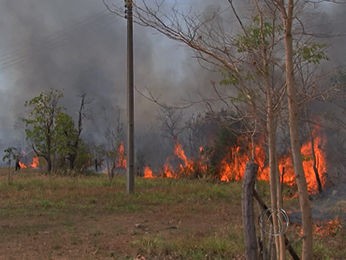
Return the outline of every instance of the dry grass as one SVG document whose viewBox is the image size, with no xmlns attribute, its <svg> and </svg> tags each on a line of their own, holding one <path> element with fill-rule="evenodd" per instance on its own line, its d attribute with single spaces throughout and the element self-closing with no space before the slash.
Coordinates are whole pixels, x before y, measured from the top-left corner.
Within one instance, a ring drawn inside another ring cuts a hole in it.
<svg viewBox="0 0 346 260">
<path fill-rule="evenodd" d="M 130 196 L 125 193 L 125 183 L 123 177 L 116 178 L 111 184 L 105 176 L 71 177 L 47 176 L 28 170 L 15 175 L 11 185 L 7 184 L 7 170 L 0 170 L 0 259 L 60 259 L 132 259 L 139 254 L 149 259 L 241 259 L 243 254 L 243 243 L 241 217 L 241 185 L 237 183 L 214 183 L 196 180 L 148 179 L 136 178 L 136 193 Z M 342 228 L 329 237 L 316 237 L 316 257 L 321 259 L 336 258 L 345 253 L 340 245 L 345 238 L 345 234 Z M 296 239 L 296 233 L 291 234 L 292 239 Z M 265 188 L 260 187 L 263 195 Z M 299 248 L 299 241 L 295 246 Z M 291 232 L 296 232 L 293 228 Z"/>
</svg>

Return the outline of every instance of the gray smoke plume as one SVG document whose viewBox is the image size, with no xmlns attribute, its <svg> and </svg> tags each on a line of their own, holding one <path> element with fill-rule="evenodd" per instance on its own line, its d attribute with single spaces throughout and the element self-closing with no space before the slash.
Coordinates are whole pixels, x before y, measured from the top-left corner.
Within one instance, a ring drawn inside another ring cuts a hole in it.
<svg viewBox="0 0 346 260">
<path fill-rule="evenodd" d="M 69 114 L 76 117 L 79 104 L 79 95 L 86 93 L 88 102 L 87 113 L 89 120 L 85 121 L 84 136 L 90 143 L 105 143 L 105 128 L 116 120 L 112 116 L 115 108 L 121 111 L 123 122 L 126 122 L 126 20 L 111 13 L 106 9 L 101 0 L 68 0 L 63 1 L 45 0 L 0 0 L 0 31 L 1 35 L 0 48 L 0 147 L 1 151 L 8 146 L 25 146 L 24 126 L 21 119 L 25 114 L 24 102 L 38 95 L 41 91 L 53 88 L 63 90 L 64 94 L 63 103 Z M 188 95 L 194 90 L 209 85 L 208 72 L 202 70 L 196 62 L 190 59 L 192 54 L 179 44 L 171 41 L 143 27 L 135 26 L 134 36 L 135 68 L 135 84 L 138 89 L 150 89 L 163 103 L 174 104 Z M 137 93 L 135 98 L 136 108 L 136 135 L 143 139 L 147 130 L 152 135 L 157 136 L 159 131 L 155 125 L 157 106 Z"/>
<path fill-rule="evenodd" d="M 64 105 L 70 114 L 75 116 L 79 105 L 79 95 L 85 93 L 89 101 L 88 110 L 89 119 L 86 123 L 85 136 L 89 141 L 96 143 L 104 142 L 104 126 L 113 120 L 105 111 L 119 108 L 125 123 L 126 112 L 126 21 L 120 17 L 110 14 L 100 0 L 0 0 L 0 31 L 1 35 L 0 50 L 0 151 L 10 145 L 25 145 L 23 125 L 19 119 L 25 115 L 24 102 L 50 88 L 60 89 L 64 91 Z M 217 81 L 219 75 L 203 70 L 196 61 L 191 58 L 193 53 L 178 43 L 171 41 L 147 28 L 135 26 L 135 83 L 137 88 L 143 91 L 147 88 L 158 97 L 163 103 L 174 104 L 199 93 L 207 94 L 211 80 Z M 137 93 L 136 98 L 136 133 L 139 145 L 148 145 L 149 140 L 157 140 L 158 130 L 155 122 L 158 107 Z M 325 28 L 337 32 L 341 31 L 345 20 L 344 12 L 339 7 L 325 9 L 323 16 L 331 21 Z M 207 12 L 213 8 L 208 1 L 194 0 L 181 3 L 181 7 L 192 7 Z M 341 62 L 345 37 L 340 44 L 333 43 L 333 56 Z M 215 5 L 224 5 L 224 1 L 219 1 Z M 150 148 L 155 159 L 155 148 Z M 232 12 L 229 8 L 224 12 Z M 144 142 L 145 136 L 149 137 Z"/>
<path fill-rule="evenodd" d="M 0 2 L 1 19 L 0 28 L 2 39 L 0 47 L 1 87 L 1 116 L 2 138 L 5 138 L 3 128 L 11 128 L 18 115 L 24 111 L 24 101 L 36 95 L 43 90 L 51 88 L 64 89 L 66 103 L 72 108 L 77 107 L 73 104 L 78 102 L 78 94 L 85 93 L 92 98 L 92 107 L 96 109 L 102 105 L 115 103 L 124 107 L 126 68 L 126 25 L 124 20 L 111 14 L 106 10 L 101 1 L 87 1 L 83 0 L 67 1 L 56 1 L 36 0 L 24 1 L 13 0 Z M 136 69 L 140 77 L 148 73 L 153 66 L 152 47 L 150 36 L 140 27 L 136 32 Z"/>
</svg>

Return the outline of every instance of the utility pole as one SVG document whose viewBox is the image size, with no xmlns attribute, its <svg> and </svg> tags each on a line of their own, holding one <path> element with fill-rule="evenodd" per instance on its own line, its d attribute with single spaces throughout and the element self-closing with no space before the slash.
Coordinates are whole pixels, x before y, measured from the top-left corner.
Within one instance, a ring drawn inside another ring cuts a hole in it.
<svg viewBox="0 0 346 260">
<path fill-rule="evenodd" d="M 134 69 L 133 62 L 134 58 L 133 51 L 133 14 L 132 10 L 133 6 L 133 0 L 124 0 L 125 4 L 127 23 L 127 115 L 128 119 L 127 148 L 128 153 L 127 172 L 127 193 L 130 194 L 134 192 Z"/>
</svg>

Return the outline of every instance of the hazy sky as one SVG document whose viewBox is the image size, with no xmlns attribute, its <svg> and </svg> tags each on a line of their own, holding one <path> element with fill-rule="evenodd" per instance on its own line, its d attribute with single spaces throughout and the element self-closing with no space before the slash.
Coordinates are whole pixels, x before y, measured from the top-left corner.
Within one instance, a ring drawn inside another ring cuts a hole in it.
<svg viewBox="0 0 346 260">
<path fill-rule="evenodd" d="M 126 20 L 108 13 L 101 0 L 0 0 L 0 145 L 1 151 L 6 146 L 24 143 L 24 132 L 20 118 L 25 114 L 24 101 L 37 95 L 43 90 L 54 88 L 64 90 L 65 96 L 63 100 L 70 114 L 75 115 L 79 104 L 78 94 L 86 93 L 91 102 L 89 106 L 91 120 L 88 121 L 89 133 L 84 133 L 93 138 L 101 133 L 103 119 L 100 115 L 104 109 L 117 106 L 125 111 L 126 63 Z M 204 71 L 192 57 L 192 52 L 180 44 L 172 41 L 147 28 L 135 26 L 135 86 L 143 91 L 147 87 L 164 102 L 175 104 L 195 94 L 197 90 L 204 91 L 210 86 L 210 80 L 218 76 Z M 138 131 L 144 131 L 153 127 L 157 107 L 136 93 L 136 122 Z M 344 8 L 327 7 L 327 13 L 313 19 L 317 21 L 323 17 L 324 27 L 336 32 L 344 26 Z M 175 1 L 184 8 L 192 6 L 201 10 L 207 10 L 210 3 L 203 0 Z M 330 54 L 341 63 L 345 56 L 345 48 L 340 56 L 340 46 L 344 46 L 345 38 L 339 38 Z M 223 4 L 228 1 L 220 1 L 213 2 Z"/>
<path fill-rule="evenodd" d="M 0 31 L 1 35 L 0 48 L 0 144 L 9 145 L 14 140 L 21 142 L 24 137 L 19 118 L 25 114 L 24 101 L 36 96 L 43 90 L 51 88 L 63 89 L 65 94 L 64 102 L 72 115 L 78 106 L 78 95 L 85 92 L 92 101 L 89 107 L 93 112 L 94 125 L 102 124 L 97 119 L 100 110 L 109 106 L 118 106 L 124 110 L 126 78 L 126 24 L 125 20 L 109 13 L 104 6 L 101 0 L 0 0 Z M 200 70 L 196 62 L 186 56 L 187 50 L 180 45 L 139 26 L 135 26 L 135 76 L 136 86 L 141 89 L 148 88 L 164 100 L 171 102 L 183 98 L 185 91 L 184 82 L 191 83 L 195 73 Z M 151 121 L 154 117 L 155 106 L 136 94 L 136 115 L 139 123 Z M 203 78 L 199 77 L 193 84 L 198 85 Z M 142 119 L 146 114 L 146 120 Z"/>
</svg>

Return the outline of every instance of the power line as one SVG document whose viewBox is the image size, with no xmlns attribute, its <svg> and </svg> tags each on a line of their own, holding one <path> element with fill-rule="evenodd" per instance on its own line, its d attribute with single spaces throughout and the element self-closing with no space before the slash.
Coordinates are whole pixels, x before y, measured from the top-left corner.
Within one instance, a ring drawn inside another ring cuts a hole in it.
<svg viewBox="0 0 346 260">
<path fill-rule="evenodd" d="M 73 37 L 74 33 L 82 30 L 89 31 L 94 31 L 98 30 L 103 27 L 111 24 L 114 20 L 110 19 L 106 23 L 104 19 L 107 12 L 104 10 L 94 15 L 88 17 L 76 23 L 72 26 L 66 29 L 64 29 L 46 36 L 41 40 L 34 41 L 31 46 L 33 46 L 36 51 L 32 52 L 34 50 L 24 45 L 17 47 L 12 51 L 0 53 L 0 69 L 3 70 L 10 67 L 23 63 L 27 61 L 36 54 L 45 50 L 50 50 L 55 48 L 65 43 L 67 43 L 70 38 Z"/>
</svg>

